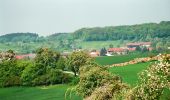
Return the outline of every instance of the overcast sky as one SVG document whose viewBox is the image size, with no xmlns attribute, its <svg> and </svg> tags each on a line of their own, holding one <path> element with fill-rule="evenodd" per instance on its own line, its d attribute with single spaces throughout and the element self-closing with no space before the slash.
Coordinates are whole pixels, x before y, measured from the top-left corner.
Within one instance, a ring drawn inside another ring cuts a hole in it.
<svg viewBox="0 0 170 100">
<path fill-rule="evenodd" d="M 0 35 L 15 32 L 35 32 L 41 35 L 47 35 L 60 32 L 72 32 L 80 28 L 85 27 L 90 27 L 101 26 L 99 27 L 108 26 L 124 25 L 135 24 L 146 23 L 151 22 L 170 21 L 170 0 L 0 0 Z"/>
</svg>

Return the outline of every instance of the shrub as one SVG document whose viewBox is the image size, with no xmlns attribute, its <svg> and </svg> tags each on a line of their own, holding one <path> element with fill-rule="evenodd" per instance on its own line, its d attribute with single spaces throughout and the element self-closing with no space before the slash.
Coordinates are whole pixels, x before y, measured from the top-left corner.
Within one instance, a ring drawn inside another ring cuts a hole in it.
<svg viewBox="0 0 170 100">
<path fill-rule="evenodd" d="M 0 54 L 0 87 L 5 87 L 10 86 L 21 85 L 20 74 L 21 76 L 22 70 L 22 69 L 17 66 L 17 62 L 14 56 L 16 54 L 12 53 L 14 52 L 10 50 L 9 52 L 1 53 Z"/>
<path fill-rule="evenodd" d="M 92 59 L 88 53 L 83 51 L 77 51 L 79 52 L 74 52 L 70 55 L 69 56 L 66 63 L 67 63 L 68 68 L 73 72 L 76 77 L 77 75 L 78 73 L 79 75 L 79 71 L 80 67 L 81 67 L 85 65 L 90 61 L 92 60 Z"/>
<path fill-rule="evenodd" d="M 140 84 L 133 89 L 132 90 L 131 95 L 129 97 L 130 100 L 134 100 L 138 99 L 143 100 L 159 100 L 161 96 L 162 95 L 165 88 L 166 88 L 170 89 L 170 78 L 169 80 L 170 74 L 170 58 L 168 56 L 164 55 L 160 57 L 160 61 L 157 63 L 151 66 L 146 70 L 142 71 L 140 74 Z"/>
<path fill-rule="evenodd" d="M 76 87 L 76 90 L 78 94 L 82 96 L 88 100 L 109 100 L 118 97 L 119 94 L 128 88 L 128 86 L 127 85 L 122 83 L 120 77 L 111 74 L 104 68 L 92 65 L 87 65 L 89 66 L 83 67 L 80 70 L 80 80 Z M 122 97 L 121 95 L 120 97 Z"/>
</svg>

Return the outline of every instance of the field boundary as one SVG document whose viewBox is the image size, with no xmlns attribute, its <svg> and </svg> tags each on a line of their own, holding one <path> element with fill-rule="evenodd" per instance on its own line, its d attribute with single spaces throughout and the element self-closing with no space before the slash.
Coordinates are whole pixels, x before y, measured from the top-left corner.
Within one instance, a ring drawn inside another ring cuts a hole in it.
<svg viewBox="0 0 170 100">
<path fill-rule="evenodd" d="M 170 54 L 162 55 L 161 54 L 153 57 L 137 58 L 134 58 L 136 59 L 126 62 L 117 64 L 113 64 L 109 66 L 112 67 L 116 67 L 121 66 L 119 67 L 124 66 L 131 64 L 136 64 L 142 62 L 147 62 L 157 60 L 162 56 L 166 56 L 170 57 Z"/>
</svg>

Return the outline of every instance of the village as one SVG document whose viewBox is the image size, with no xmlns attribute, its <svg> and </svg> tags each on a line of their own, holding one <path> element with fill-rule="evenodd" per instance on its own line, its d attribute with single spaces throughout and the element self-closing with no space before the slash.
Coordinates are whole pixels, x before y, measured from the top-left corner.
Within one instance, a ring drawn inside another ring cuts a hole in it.
<svg viewBox="0 0 170 100">
<path fill-rule="evenodd" d="M 97 50 L 91 50 L 91 51 L 89 50 L 88 52 L 91 57 L 105 56 L 109 56 L 122 55 L 126 55 L 130 52 L 134 52 L 140 49 L 144 49 L 148 51 L 152 51 L 153 49 L 151 46 L 152 43 L 150 42 L 130 42 L 132 43 L 127 43 L 126 46 L 122 47 L 111 48 L 107 48 L 105 52 L 104 50 L 104 55 L 101 55 L 101 51 Z M 35 58 L 36 54 L 35 53 L 31 53 L 29 54 L 18 54 L 15 56 L 17 60 L 18 59 L 31 59 Z M 68 56 L 68 55 L 72 53 L 70 52 L 63 52 L 60 54 L 64 57 Z M 84 49 L 77 49 L 73 50 L 73 52 L 76 51 L 81 51 Z"/>
</svg>

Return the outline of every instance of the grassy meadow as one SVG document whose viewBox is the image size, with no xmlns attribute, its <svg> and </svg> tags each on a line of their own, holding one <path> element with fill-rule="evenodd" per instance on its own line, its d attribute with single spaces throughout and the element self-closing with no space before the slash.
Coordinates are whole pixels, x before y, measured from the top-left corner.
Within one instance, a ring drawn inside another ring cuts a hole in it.
<svg viewBox="0 0 170 100">
<path fill-rule="evenodd" d="M 134 54 L 124 55 L 110 56 L 104 56 L 96 57 L 95 60 L 98 64 L 103 65 L 110 65 L 120 63 L 127 62 L 136 58 L 145 57 L 147 57 L 149 55 L 154 55 L 151 53 L 136 53 Z"/>
<path fill-rule="evenodd" d="M 68 85 L 55 85 L 51 86 L 47 86 L 43 87 L 45 86 L 33 87 L 14 87 L 4 88 L 0 88 L 0 100 L 65 100 L 65 94 L 66 90 L 71 87 Z M 67 100 L 82 100 L 82 98 L 76 95 L 71 94 L 71 99 L 70 96 L 66 96 Z"/>
<path fill-rule="evenodd" d="M 133 87 L 137 85 L 138 83 L 138 74 L 143 70 L 148 69 L 146 68 L 150 66 L 148 65 L 151 65 L 155 63 L 156 62 L 148 62 L 144 63 L 141 63 L 129 65 L 121 67 L 113 67 L 109 68 L 109 71 L 114 74 L 121 76 L 123 82 L 127 83 L 128 84 Z M 169 100 L 170 98 L 170 90 L 166 89 L 165 88 L 163 94 L 160 99 L 161 100 Z"/>
<path fill-rule="evenodd" d="M 144 63 L 141 63 L 124 66 L 118 67 L 113 67 L 109 68 L 109 71 L 114 74 L 118 75 L 122 77 L 123 82 L 127 83 L 133 86 L 137 84 L 138 80 L 138 73 L 145 69 L 150 65 L 155 62 L 148 62 Z"/>
</svg>

